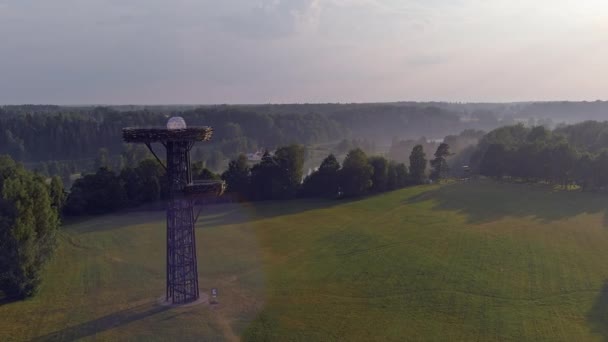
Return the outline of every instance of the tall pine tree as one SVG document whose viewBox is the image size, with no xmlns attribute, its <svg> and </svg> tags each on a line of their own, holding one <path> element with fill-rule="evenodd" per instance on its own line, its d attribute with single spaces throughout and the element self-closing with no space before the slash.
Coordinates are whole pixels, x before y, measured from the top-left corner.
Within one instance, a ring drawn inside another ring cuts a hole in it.
<svg viewBox="0 0 608 342">
<path fill-rule="evenodd" d="M 435 158 L 430 161 L 431 168 L 432 168 L 430 176 L 431 180 L 438 180 L 446 177 L 449 171 L 449 167 L 446 158 L 450 155 L 449 146 L 447 143 L 441 143 L 437 149 L 434 155 Z"/>
<path fill-rule="evenodd" d="M 426 173 L 427 160 L 422 145 L 416 145 L 413 149 L 411 153 L 409 158 L 410 164 L 410 176 L 413 183 L 418 184 L 423 183 L 426 177 L 425 171 Z"/>
</svg>

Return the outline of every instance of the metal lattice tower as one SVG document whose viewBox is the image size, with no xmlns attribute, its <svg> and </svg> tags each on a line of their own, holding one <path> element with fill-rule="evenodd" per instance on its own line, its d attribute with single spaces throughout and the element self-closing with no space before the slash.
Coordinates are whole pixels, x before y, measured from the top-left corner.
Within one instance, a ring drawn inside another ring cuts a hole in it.
<svg viewBox="0 0 608 342">
<path fill-rule="evenodd" d="M 224 192 L 225 184 L 220 181 L 211 181 L 193 182 L 190 165 L 190 151 L 196 141 L 208 141 L 211 137 L 212 131 L 211 127 L 202 127 L 186 128 L 182 118 L 171 118 L 167 129 L 161 128 L 123 128 L 123 138 L 125 142 L 136 143 L 144 143 L 165 169 L 167 174 L 169 195 L 167 210 L 166 301 L 173 304 L 183 304 L 196 301 L 199 297 L 195 231 L 194 226 L 199 215 L 194 216 L 194 207 L 199 197 L 218 196 Z M 151 143 L 160 143 L 166 148 L 166 165 L 155 155 Z M 178 124 L 171 127 L 176 119 Z"/>
</svg>

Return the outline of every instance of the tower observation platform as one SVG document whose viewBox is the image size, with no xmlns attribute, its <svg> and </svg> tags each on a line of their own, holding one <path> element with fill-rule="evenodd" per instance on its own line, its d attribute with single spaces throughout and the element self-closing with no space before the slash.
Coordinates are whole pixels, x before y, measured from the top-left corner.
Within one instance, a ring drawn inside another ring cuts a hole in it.
<svg viewBox="0 0 608 342">
<path fill-rule="evenodd" d="M 138 143 L 145 144 L 160 164 L 165 168 L 168 182 L 169 195 L 167 208 L 166 261 L 166 302 L 173 304 L 186 304 L 199 300 L 198 272 L 197 265 L 195 232 L 194 227 L 198 215 L 194 217 L 194 207 L 198 198 L 222 195 L 225 189 L 225 183 L 221 181 L 193 181 L 190 160 L 190 151 L 196 142 L 210 141 L 213 131 L 212 127 L 187 127 L 183 119 L 179 117 L 174 117 L 169 120 L 166 128 L 124 128 L 122 132 L 123 140 L 128 143 Z M 165 163 L 157 156 L 152 147 L 152 143 L 160 143 L 166 150 L 166 159 Z"/>
</svg>

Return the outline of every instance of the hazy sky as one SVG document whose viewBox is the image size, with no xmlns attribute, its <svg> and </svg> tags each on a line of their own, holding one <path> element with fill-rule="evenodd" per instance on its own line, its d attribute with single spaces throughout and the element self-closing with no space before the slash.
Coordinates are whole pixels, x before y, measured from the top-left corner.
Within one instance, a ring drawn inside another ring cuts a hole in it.
<svg viewBox="0 0 608 342">
<path fill-rule="evenodd" d="M 608 0 L 289 0 L 0 0 L 0 103 L 111 104 L 321 102 L 348 102 L 412 100 L 484 101 L 608 99 Z"/>
</svg>

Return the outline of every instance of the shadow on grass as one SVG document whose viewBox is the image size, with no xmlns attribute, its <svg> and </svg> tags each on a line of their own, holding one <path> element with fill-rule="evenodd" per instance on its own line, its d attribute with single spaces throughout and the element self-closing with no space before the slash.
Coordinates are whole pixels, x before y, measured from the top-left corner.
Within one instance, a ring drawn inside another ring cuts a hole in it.
<svg viewBox="0 0 608 342">
<path fill-rule="evenodd" d="M 7 296 L 1 291 L 0 292 L 0 306 L 6 305 L 15 302 L 19 300 L 15 298 L 10 298 Z"/>
<path fill-rule="evenodd" d="M 194 216 L 200 211 L 200 216 L 196 224 L 197 228 L 248 223 L 275 217 L 292 215 L 308 211 L 333 207 L 361 201 L 386 194 L 389 192 L 358 197 L 337 199 L 315 198 L 245 202 L 232 202 L 195 205 L 194 210 Z M 68 231 L 79 233 L 85 233 L 112 230 L 134 225 L 165 224 L 166 213 L 163 201 L 154 204 L 96 216 L 69 217 L 64 223 L 64 228 Z"/>
<path fill-rule="evenodd" d="M 361 197 L 350 199 L 299 199 L 279 201 L 235 202 L 200 205 L 194 206 L 194 214 L 201 210 L 199 219 L 197 223 L 197 228 L 226 225 L 248 223 L 268 218 L 295 214 L 311 210 L 326 208 L 362 200 L 370 197 Z M 128 226 L 136 225 L 165 224 L 165 208 L 151 210 L 145 207 L 138 210 L 132 210 L 106 214 L 98 216 L 93 216 L 73 218 L 65 222 L 64 227 L 69 231 L 77 233 L 86 233 L 117 229 Z"/>
<path fill-rule="evenodd" d="M 591 309 L 587 315 L 587 321 L 590 326 L 592 332 L 597 334 L 601 334 L 603 338 L 602 341 L 608 341 L 608 280 L 604 285 L 594 303 Z"/>
<path fill-rule="evenodd" d="M 457 211 L 466 215 L 469 223 L 484 223 L 507 217 L 532 217 L 548 223 L 585 213 L 604 213 L 603 226 L 608 228 L 608 195 L 602 194 L 585 193 L 578 191 L 552 191 L 546 188 L 532 185 L 503 183 L 488 181 L 475 181 L 471 182 L 451 184 L 413 196 L 404 201 L 409 204 L 413 204 L 433 200 L 435 209 Z"/>
<path fill-rule="evenodd" d="M 169 307 L 161 306 L 154 302 L 151 302 L 133 307 L 128 309 L 110 314 L 97 319 L 70 327 L 45 335 L 33 339 L 32 341 L 38 342 L 45 341 L 71 341 L 87 337 L 121 326 L 155 315 L 170 309 Z"/>
<path fill-rule="evenodd" d="M 301 199 L 281 201 L 268 201 L 252 202 L 230 203 L 203 206 L 199 220 L 197 222 L 197 228 L 203 228 L 211 226 L 219 226 L 249 223 L 275 217 L 286 216 L 302 213 L 308 211 L 329 208 L 336 206 L 363 200 L 370 197 L 364 197 L 352 199 Z M 199 208 L 195 208 L 195 214 Z"/>
<path fill-rule="evenodd" d="M 72 219 L 64 223 L 63 228 L 68 231 L 76 233 L 86 233 L 103 231 L 108 230 L 119 229 L 127 226 L 138 225 L 143 225 L 159 223 L 164 223 L 165 215 L 165 211 L 158 211 L 154 211 L 122 212 L 106 214 L 98 216 L 81 217 L 74 219 Z"/>
<path fill-rule="evenodd" d="M 294 205 L 293 201 L 273 201 L 251 202 L 232 203 L 203 206 L 201 216 L 197 222 L 197 226 L 217 226 L 237 224 L 248 223 L 273 217 L 295 214 L 301 212 L 329 206 L 331 202 L 327 201 L 312 201 L 304 200 L 297 203 L 300 205 Z"/>
</svg>

